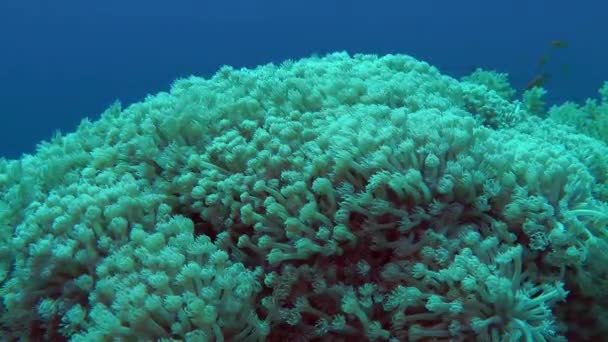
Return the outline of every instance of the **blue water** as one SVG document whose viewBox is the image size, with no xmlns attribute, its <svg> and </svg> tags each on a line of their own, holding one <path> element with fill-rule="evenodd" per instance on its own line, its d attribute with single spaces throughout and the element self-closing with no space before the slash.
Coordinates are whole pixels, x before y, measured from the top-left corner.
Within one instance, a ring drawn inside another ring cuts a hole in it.
<svg viewBox="0 0 608 342">
<path fill-rule="evenodd" d="M 595 0 L 511 1 L 403 1 L 318 0 L 306 1 L 265 0 L 219 1 L 192 0 L 164 1 L 1 0 L 0 5 L 0 87 L 0 156 L 15 158 L 24 153 L 32 153 L 39 141 L 50 138 L 55 130 L 72 131 L 83 117 L 95 118 L 117 98 L 125 105 L 143 99 L 144 95 L 168 89 L 174 79 L 191 74 L 209 76 L 223 64 L 252 67 L 259 64 L 339 50 L 373 53 L 405 53 L 430 62 L 449 74 L 459 76 L 481 67 L 509 73 L 514 86 L 519 90 L 536 75 L 539 57 L 551 53 L 546 68 L 553 76 L 547 85 L 549 102 L 556 103 L 571 99 L 579 101 L 595 95 L 603 80 L 608 79 L 608 48 L 605 25 L 600 22 L 608 12 L 608 3 Z M 551 49 L 548 44 L 555 39 L 569 43 L 566 49 Z"/>
</svg>

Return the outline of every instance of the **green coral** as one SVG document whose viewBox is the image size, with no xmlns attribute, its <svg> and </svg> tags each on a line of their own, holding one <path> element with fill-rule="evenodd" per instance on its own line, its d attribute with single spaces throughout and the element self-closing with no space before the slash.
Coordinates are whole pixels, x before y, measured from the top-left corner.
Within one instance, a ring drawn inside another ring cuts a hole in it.
<svg viewBox="0 0 608 342">
<path fill-rule="evenodd" d="M 477 67 L 472 73 L 461 78 L 461 81 L 466 82 L 474 83 L 485 86 L 490 91 L 496 92 L 498 95 L 507 100 L 512 100 L 516 93 L 515 89 L 512 88 L 508 79 L 508 74 L 498 72 L 494 70 L 485 70 Z"/>
<path fill-rule="evenodd" d="M 588 99 L 582 104 L 578 104 L 570 101 L 563 104 L 551 107 L 549 113 L 549 117 L 558 122 L 575 128 L 578 131 L 584 134 L 603 141 L 604 143 L 608 143 L 608 82 L 605 82 L 599 91 L 600 99 Z"/>
<path fill-rule="evenodd" d="M 194 77 L 174 82 L 170 92 L 151 96 L 124 109 L 115 103 L 96 123 L 85 120 L 75 132 L 40 145 L 36 155 L 0 163 L 1 285 L 0 322 L 4 339 L 136 340 L 245 341 L 365 338 L 371 340 L 467 340 L 479 335 L 482 340 L 535 340 L 592 339 L 606 333 L 607 298 L 602 290 L 608 282 L 605 266 L 607 179 L 606 143 L 533 114 L 518 101 L 511 101 L 505 78 L 493 85 L 452 79 L 426 63 L 401 55 L 379 56 L 336 54 L 240 70 L 224 67 L 208 80 Z M 591 312 L 583 309 L 587 302 L 595 303 Z"/>
</svg>

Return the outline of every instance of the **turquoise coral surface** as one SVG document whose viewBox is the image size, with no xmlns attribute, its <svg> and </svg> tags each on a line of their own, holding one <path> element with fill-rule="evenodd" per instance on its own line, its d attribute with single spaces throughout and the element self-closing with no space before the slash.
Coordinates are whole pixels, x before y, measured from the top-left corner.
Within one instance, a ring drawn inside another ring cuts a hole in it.
<svg viewBox="0 0 608 342">
<path fill-rule="evenodd" d="M 36 154 L 0 162 L 0 339 L 8 341 L 343 341 L 348 339 L 381 341 L 553 341 L 601 339 L 608 331 L 608 146 L 608 84 L 601 89 L 601 98 L 582 105 L 570 103 L 544 110 L 543 89 L 532 89 L 518 98 L 504 75 L 480 70 L 460 80 L 444 75 L 431 65 L 404 55 L 332 54 L 238 70 L 225 66 L 209 79 L 193 77 L 176 81 L 169 90 L 124 108 L 115 103 L 95 122 L 84 120 L 76 131 L 40 144 Z"/>
</svg>

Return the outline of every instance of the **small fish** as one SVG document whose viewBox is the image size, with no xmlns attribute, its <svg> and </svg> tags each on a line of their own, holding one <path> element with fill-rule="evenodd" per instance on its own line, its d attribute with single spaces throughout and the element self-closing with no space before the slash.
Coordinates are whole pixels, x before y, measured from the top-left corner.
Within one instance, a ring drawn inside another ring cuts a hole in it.
<svg viewBox="0 0 608 342">
<path fill-rule="evenodd" d="M 546 84 L 550 77 L 550 75 L 546 73 L 540 73 L 542 74 L 537 74 L 532 80 L 528 82 L 525 88 L 526 90 L 531 89 L 535 87 L 542 87 Z"/>
<path fill-rule="evenodd" d="M 554 48 L 560 49 L 567 48 L 569 45 L 567 41 L 561 40 L 554 40 L 550 42 L 550 46 Z"/>
<path fill-rule="evenodd" d="M 539 59 L 538 66 L 540 68 L 541 68 L 545 66 L 549 61 L 549 56 L 545 55 L 544 55 Z"/>
</svg>

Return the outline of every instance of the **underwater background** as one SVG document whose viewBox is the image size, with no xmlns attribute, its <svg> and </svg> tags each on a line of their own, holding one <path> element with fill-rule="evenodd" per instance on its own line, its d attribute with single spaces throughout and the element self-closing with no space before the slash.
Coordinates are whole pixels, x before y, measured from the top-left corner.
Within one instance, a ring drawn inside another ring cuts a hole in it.
<svg viewBox="0 0 608 342">
<path fill-rule="evenodd" d="M 608 334 L 608 75 L 603 5 L 598 2 L 405 2 L 311 1 L 301 4 L 273 1 L 203 1 L 86 3 L 12 0 L 0 4 L 0 98 L 2 102 L 0 140 L 0 341 L 135 341 L 184 342 L 341 341 L 527 341 L 603 341 Z"/>
<path fill-rule="evenodd" d="M 0 3 L 0 93 L 2 124 L 0 128 L 0 156 L 16 158 L 23 153 L 33 153 L 38 142 L 49 139 L 55 130 L 72 131 L 83 117 L 97 118 L 106 107 L 117 99 L 126 105 L 165 89 L 177 78 L 190 75 L 209 76 L 224 64 L 241 67 L 340 51 L 381 54 L 400 53 L 408 54 L 437 66 L 443 73 L 459 77 L 479 67 L 509 73 L 511 83 L 519 90 L 541 73 L 551 75 L 545 85 L 549 104 L 593 97 L 608 73 L 605 15 L 608 11 L 608 4 L 596 0 L 566 1 L 490 1 L 477 0 L 455 1 L 366 1 L 354 0 L 290 2 L 273 0 L 255 1 L 128 1 L 110 0 L 101 2 L 29 0 L 5 0 Z M 556 48 L 549 45 L 557 41 L 566 43 Z"/>
</svg>

